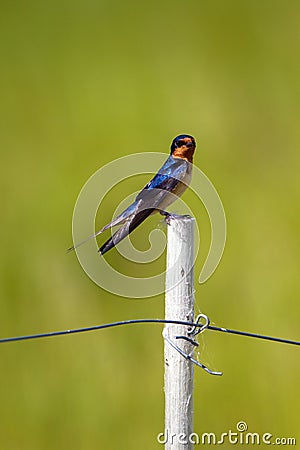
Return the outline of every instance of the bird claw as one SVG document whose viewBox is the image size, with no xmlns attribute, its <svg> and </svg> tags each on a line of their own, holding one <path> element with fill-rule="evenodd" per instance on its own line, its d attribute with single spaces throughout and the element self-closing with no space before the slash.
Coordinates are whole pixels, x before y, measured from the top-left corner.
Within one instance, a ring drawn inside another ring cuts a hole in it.
<svg viewBox="0 0 300 450">
<path fill-rule="evenodd" d="M 173 220 L 188 219 L 192 218 L 191 217 L 190 215 L 186 214 L 187 215 L 183 215 L 172 213 L 170 213 L 166 211 L 161 210 L 160 213 L 163 217 L 164 215 L 167 224 L 170 224 L 170 221 Z"/>
</svg>

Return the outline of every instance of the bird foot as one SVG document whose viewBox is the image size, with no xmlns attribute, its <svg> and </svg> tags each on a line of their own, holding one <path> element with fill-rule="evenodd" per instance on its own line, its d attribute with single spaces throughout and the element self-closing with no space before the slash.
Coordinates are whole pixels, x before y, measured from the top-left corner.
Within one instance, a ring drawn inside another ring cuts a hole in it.
<svg viewBox="0 0 300 450">
<path fill-rule="evenodd" d="M 171 219 L 175 220 L 179 220 L 183 218 L 189 219 L 192 217 L 189 215 L 181 215 L 173 213 L 170 213 L 166 211 L 161 210 L 160 213 L 161 215 L 165 217 L 166 223 L 169 224 Z"/>
</svg>

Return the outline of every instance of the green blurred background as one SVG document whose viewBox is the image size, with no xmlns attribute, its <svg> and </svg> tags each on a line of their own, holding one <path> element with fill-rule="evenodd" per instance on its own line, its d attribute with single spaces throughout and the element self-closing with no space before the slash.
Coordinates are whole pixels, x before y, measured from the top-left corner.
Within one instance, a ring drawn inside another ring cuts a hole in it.
<svg viewBox="0 0 300 450">
<path fill-rule="evenodd" d="M 164 296 L 143 300 L 123 299 L 103 291 L 85 275 L 74 254 L 65 255 L 65 249 L 72 243 L 71 226 L 73 207 L 82 185 L 95 170 L 117 157 L 141 151 L 168 152 L 171 139 L 181 132 L 194 134 L 198 144 L 195 162 L 213 182 L 221 196 L 226 211 L 228 230 L 226 250 L 218 270 L 205 285 L 196 285 L 197 308 L 205 311 L 216 325 L 299 339 L 300 193 L 299 173 L 300 167 L 300 56 L 300 3 L 292 0 L 239 1 L 155 1 L 151 2 L 59 1 L 1 2 L 0 25 L 1 49 L 1 122 L 1 225 L 0 242 L 1 286 L 0 333 L 1 337 L 92 325 L 130 318 L 164 317 Z M 163 448 L 156 441 L 156 435 L 164 429 L 163 346 L 160 326 L 136 326 L 58 338 L 0 345 L 0 448 L 4 450 L 78 449 Z M 201 361 L 225 373 L 221 379 L 195 369 L 195 431 L 220 433 L 235 429 L 238 420 L 246 420 L 250 431 L 299 438 L 299 348 L 285 345 L 208 332 L 201 339 Z M 202 243 L 195 270 L 198 276 L 210 242 L 209 222 L 204 209 L 189 191 L 183 200 L 198 209 Z M 99 220 L 102 226 L 109 220 L 123 193 L 115 190 Z M 145 236 L 159 221 L 152 217 L 133 237 L 140 249 L 147 247 Z M 113 251 L 109 256 L 111 264 L 120 265 L 118 254 Z M 162 257 L 151 270 L 158 272 L 165 266 Z M 143 185 L 145 178 L 135 180 L 134 191 Z"/>
</svg>

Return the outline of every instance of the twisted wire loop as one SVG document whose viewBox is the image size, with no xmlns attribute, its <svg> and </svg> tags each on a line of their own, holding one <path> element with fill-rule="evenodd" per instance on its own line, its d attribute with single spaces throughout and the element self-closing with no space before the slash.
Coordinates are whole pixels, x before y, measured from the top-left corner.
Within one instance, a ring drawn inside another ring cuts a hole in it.
<svg viewBox="0 0 300 450">
<path fill-rule="evenodd" d="M 207 315 L 201 313 L 196 317 L 195 324 L 191 330 L 187 333 L 189 334 L 195 337 L 195 336 L 203 331 L 208 328 L 210 324 L 210 320 Z M 201 324 L 200 322 L 203 318 L 204 322 L 204 323 Z"/>
<path fill-rule="evenodd" d="M 209 317 L 202 313 L 197 316 L 193 326 L 188 332 L 189 336 L 178 335 L 174 337 L 177 340 L 185 340 L 191 343 L 194 347 L 199 346 L 199 343 L 195 340 L 196 336 L 204 331 L 209 327 L 210 323 Z M 186 359 L 191 361 L 194 364 L 201 368 L 205 371 L 211 375 L 215 375 L 220 376 L 224 373 L 217 371 L 213 371 L 199 361 L 198 361 L 192 356 L 194 349 L 189 353 L 184 351 L 163 332 L 163 337 L 168 343 L 170 345 Z M 204 323 L 199 322 L 201 321 L 204 322 Z"/>
</svg>

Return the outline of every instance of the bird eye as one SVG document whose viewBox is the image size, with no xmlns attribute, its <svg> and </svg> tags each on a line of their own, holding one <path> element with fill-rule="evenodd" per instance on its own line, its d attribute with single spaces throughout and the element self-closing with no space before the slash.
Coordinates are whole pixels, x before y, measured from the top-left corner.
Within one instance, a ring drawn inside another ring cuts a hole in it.
<svg viewBox="0 0 300 450">
<path fill-rule="evenodd" d="M 185 144 L 183 140 L 178 140 L 176 144 L 177 147 L 180 147 Z"/>
</svg>

